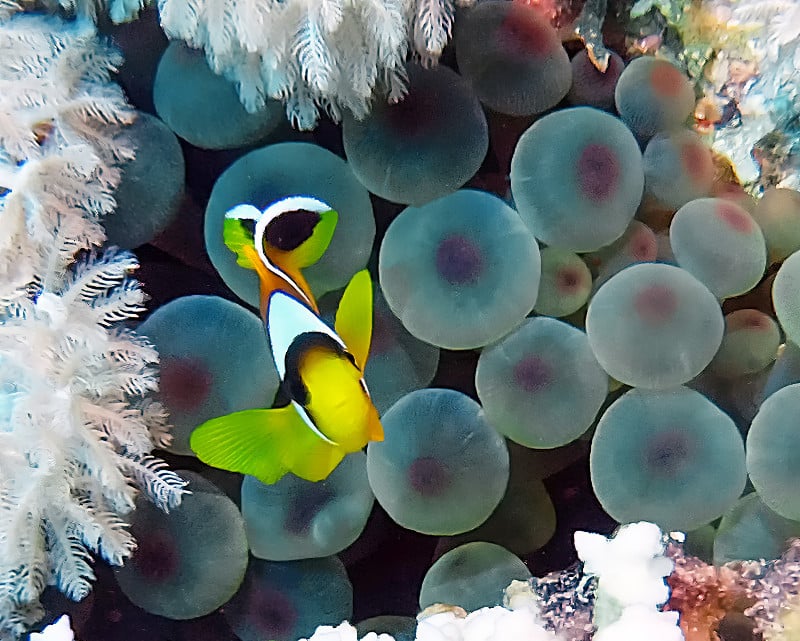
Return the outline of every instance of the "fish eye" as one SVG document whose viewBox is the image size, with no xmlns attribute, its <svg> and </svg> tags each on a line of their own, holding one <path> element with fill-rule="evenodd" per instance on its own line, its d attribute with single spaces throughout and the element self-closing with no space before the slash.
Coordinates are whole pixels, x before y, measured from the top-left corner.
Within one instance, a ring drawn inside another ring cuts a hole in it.
<svg viewBox="0 0 800 641">
<path fill-rule="evenodd" d="M 297 248 L 310 238 L 316 226 L 321 220 L 320 213 L 303 209 L 299 209 L 282 213 L 277 216 L 266 225 L 262 241 L 265 251 L 269 248 L 273 248 L 283 251 L 291 251 Z"/>
</svg>

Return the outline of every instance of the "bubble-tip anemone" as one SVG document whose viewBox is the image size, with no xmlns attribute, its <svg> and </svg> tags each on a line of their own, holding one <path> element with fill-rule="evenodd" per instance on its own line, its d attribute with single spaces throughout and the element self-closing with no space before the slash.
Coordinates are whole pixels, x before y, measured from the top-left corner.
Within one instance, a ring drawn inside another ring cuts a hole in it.
<svg viewBox="0 0 800 641">
<path fill-rule="evenodd" d="M 455 24 L 454 41 L 459 70 L 469 79 L 482 102 L 491 109 L 501 113 L 518 116 L 540 113 L 555 106 L 569 91 L 572 76 L 570 63 L 557 32 L 536 10 L 522 3 L 488 0 L 463 10 Z"/>
<path fill-rule="evenodd" d="M 689 273 L 672 265 L 645 263 L 631 266 L 618 273 L 601 286 L 589 304 L 586 320 L 586 329 L 590 345 L 601 366 L 614 378 L 629 385 L 657 389 L 664 389 L 685 383 L 701 372 L 713 358 L 722 340 L 724 328 L 723 316 L 717 300 L 707 288 Z"/>
<path fill-rule="evenodd" d="M 412 335 L 431 344 L 450 349 L 469 349 L 485 345 L 500 338 L 520 323 L 535 305 L 541 266 L 538 245 L 516 212 L 494 195 L 474 190 L 460 190 L 419 208 L 409 207 L 393 220 L 384 237 L 379 256 L 379 272 L 381 288 L 390 308 Z"/>
<path fill-rule="evenodd" d="M 604 508 L 613 518 L 622 523 L 644 520 L 656 523 L 666 529 L 692 529 L 707 524 L 731 507 L 744 489 L 746 478 L 744 448 L 741 436 L 733 421 L 700 393 L 684 387 L 675 387 L 669 390 L 655 391 L 636 389 L 629 391 L 612 404 L 601 417 L 593 438 L 590 456 L 591 479 L 596 496 Z"/>
<path fill-rule="evenodd" d="M 575 107 L 549 113 L 538 120 L 523 133 L 514 151 L 511 164 L 511 188 L 518 211 L 535 236 L 546 244 L 578 252 L 592 251 L 611 243 L 622 235 L 632 219 L 641 200 L 644 184 L 642 157 L 637 141 L 625 125 L 617 118 L 603 111 L 588 107 Z"/>
<path fill-rule="evenodd" d="M 503 604 L 504 590 L 515 580 L 525 581 L 531 577 L 531 573 L 523 562 L 516 556 L 501 546 L 486 542 L 472 542 L 460 546 L 444 554 L 430 567 L 422 582 L 419 599 L 420 609 L 439 603 L 458 605 L 468 611 L 473 611 L 483 607 L 497 606 Z"/>
<path fill-rule="evenodd" d="M 504 440 L 486 421 L 479 405 L 467 396 L 453 390 L 427 389 L 410 393 L 394 404 L 382 418 L 385 435 L 384 441 L 369 443 L 367 451 L 367 469 L 370 484 L 379 503 L 393 519 L 403 527 L 429 534 L 453 535 L 475 528 L 487 519 L 503 497 L 509 476 L 509 456 Z"/>
<path fill-rule="evenodd" d="M 408 93 L 401 102 L 393 104 L 375 104 L 370 114 L 361 120 L 345 113 L 343 121 L 343 142 L 348 161 L 354 173 L 369 191 L 392 202 L 420 205 L 455 191 L 470 179 L 479 168 L 487 152 L 489 140 L 487 122 L 477 98 L 468 83 L 453 71 L 443 66 L 426 69 L 411 64 L 408 69 L 409 78 Z"/>
<path fill-rule="evenodd" d="M 476 388 L 488 420 L 500 432 L 512 440 L 528 447 L 555 448 L 573 441 L 589 428 L 606 397 L 608 390 L 608 376 L 595 359 L 585 333 L 556 319 L 540 317 L 526 320 L 524 324 L 499 342 L 482 350 L 476 373 Z"/>
<path fill-rule="evenodd" d="M 329 556 L 343 550 L 357 539 L 364 527 L 373 505 L 374 499 L 367 478 L 365 453 L 357 452 L 347 456 L 326 480 L 314 483 L 288 475 L 273 485 L 265 485 L 253 477 L 247 476 L 243 480 L 241 494 L 242 513 L 251 550 L 256 557 L 277 561 L 302 559 Z"/>
<path fill-rule="evenodd" d="M 140 501 L 132 516 L 132 530 L 139 546 L 130 561 L 116 571 L 116 578 L 122 590 L 131 601 L 148 612 L 173 619 L 192 619 L 208 614 L 228 601 L 238 590 L 244 577 L 248 559 L 246 538 L 243 520 L 235 504 L 216 487 L 196 473 L 181 470 L 180 475 L 189 481 L 190 493 L 184 496 L 179 506 L 165 514 L 147 501 Z"/>
</svg>

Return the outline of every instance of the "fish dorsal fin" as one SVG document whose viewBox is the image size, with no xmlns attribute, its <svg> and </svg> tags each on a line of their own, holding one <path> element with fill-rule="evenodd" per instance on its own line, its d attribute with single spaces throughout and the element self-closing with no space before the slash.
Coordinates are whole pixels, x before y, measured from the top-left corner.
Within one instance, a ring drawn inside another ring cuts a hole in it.
<svg viewBox="0 0 800 641">
<path fill-rule="evenodd" d="M 286 375 L 286 355 L 295 339 L 301 334 L 313 332 L 323 333 L 331 337 L 336 343 L 345 348 L 345 344 L 340 337 L 321 320 L 307 305 L 286 292 L 278 290 L 271 293 L 268 301 L 266 314 L 267 332 L 274 362 L 280 378 L 283 382 Z"/>
<path fill-rule="evenodd" d="M 354 357 L 358 366 L 363 372 L 367 360 L 371 342 L 373 315 L 373 297 L 372 282 L 368 271 L 364 269 L 356 273 L 351 279 L 346 288 L 339 304 L 335 319 L 335 328 L 336 332 L 344 343 L 347 349 Z"/>
</svg>

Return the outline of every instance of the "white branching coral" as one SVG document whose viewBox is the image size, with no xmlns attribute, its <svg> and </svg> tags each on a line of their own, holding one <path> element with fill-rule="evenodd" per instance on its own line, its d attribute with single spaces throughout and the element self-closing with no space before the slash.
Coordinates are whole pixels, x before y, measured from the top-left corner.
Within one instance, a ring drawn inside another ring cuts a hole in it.
<svg viewBox="0 0 800 641">
<path fill-rule="evenodd" d="M 262 108 L 269 97 L 285 101 L 288 118 L 300 129 L 310 129 L 316 124 L 320 107 L 338 121 L 343 110 L 350 110 L 357 118 L 367 115 L 375 89 L 390 100 L 399 100 L 405 92 L 405 62 L 410 46 L 425 64 L 437 60 L 450 36 L 456 6 L 472 5 L 473 0 L 158 0 L 162 26 L 171 38 L 184 40 L 192 47 L 204 50 L 211 68 L 236 84 L 242 104 L 251 112 Z"/>
<path fill-rule="evenodd" d="M 665 555 L 665 544 L 660 528 L 653 523 L 639 522 L 621 526 L 613 537 L 607 538 L 600 534 L 577 531 L 574 536 L 575 548 L 584 565 L 584 574 L 597 580 L 593 619 L 596 629 L 594 637 L 600 641 L 633 641 L 648 636 L 661 641 L 683 641 L 683 634 L 678 624 L 678 615 L 674 612 L 661 612 L 660 607 L 669 599 L 669 587 L 664 579 L 672 573 L 674 562 Z"/>
<path fill-rule="evenodd" d="M 74 600 L 84 597 L 91 587 L 90 553 L 97 552 L 112 564 L 120 564 L 136 546 L 123 519 L 140 491 L 165 510 L 178 504 L 185 483 L 149 452 L 169 439 L 163 410 L 147 398 L 156 385 L 157 354 L 150 345 L 121 324 L 143 311 L 144 293 L 130 275 L 137 265 L 134 255 L 109 249 L 100 255 L 93 250 L 105 240 L 100 218 L 114 209 L 113 190 L 120 178 L 114 162 L 131 154 L 117 128 L 134 117 L 120 91 L 108 81 L 118 56 L 99 42 L 91 26 L 35 15 L 19 14 L 0 24 L 0 295 L 0 639 L 16 638 L 42 615 L 38 597 L 47 585 L 55 585 Z"/>
</svg>

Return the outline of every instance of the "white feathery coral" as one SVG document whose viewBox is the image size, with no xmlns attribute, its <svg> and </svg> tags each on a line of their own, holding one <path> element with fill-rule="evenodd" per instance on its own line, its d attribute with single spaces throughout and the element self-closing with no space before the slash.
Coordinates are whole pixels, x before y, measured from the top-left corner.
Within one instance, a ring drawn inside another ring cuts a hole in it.
<svg viewBox="0 0 800 641">
<path fill-rule="evenodd" d="M 164 0 L 158 0 L 162 26 L 171 38 L 185 40 L 190 46 L 204 50 L 211 68 L 236 84 L 242 104 L 251 112 L 261 109 L 268 98 L 284 100 L 289 120 L 298 128 L 310 129 L 317 123 L 320 107 L 338 121 L 345 108 L 359 118 L 368 114 L 375 89 L 392 101 L 400 99 L 405 92 L 405 64 L 410 41 L 417 56 L 429 64 L 437 60 L 450 36 L 456 6 L 473 4 L 474 0 Z"/>
<path fill-rule="evenodd" d="M 157 385 L 155 349 L 121 324 L 142 312 L 145 295 L 130 274 L 138 266 L 134 255 L 110 249 L 101 254 L 92 251 L 106 239 L 99 219 L 114 209 L 113 191 L 120 177 L 114 162 L 131 154 L 118 128 L 134 115 L 108 77 L 119 57 L 98 40 L 93 27 L 85 22 L 65 22 L 41 15 L 19 14 L 0 24 L 0 257 L 0 639 L 16 638 L 41 616 L 40 596 L 46 585 L 55 585 L 73 599 L 81 599 L 91 589 L 90 553 L 99 553 L 112 564 L 121 564 L 136 546 L 122 517 L 133 508 L 135 496 L 142 491 L 165 510 L 179 504 L 185 483 L 149 452 L 168 439 L 163 409 L 146 397 Z"/>
</svg>

